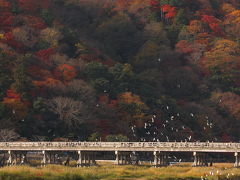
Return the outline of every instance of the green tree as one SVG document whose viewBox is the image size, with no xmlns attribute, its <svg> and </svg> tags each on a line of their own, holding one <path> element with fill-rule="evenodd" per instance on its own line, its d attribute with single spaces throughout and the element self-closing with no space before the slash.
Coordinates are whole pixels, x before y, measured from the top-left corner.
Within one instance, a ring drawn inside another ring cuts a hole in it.
<svg viewBox="0 0 240 180">
<path fill-rule="evenodd" d="M 87 64 L 85 68 L 85 73 L 88 78 L 92 80 L 99 78 L 108 78 L 109 76 L 109 75 L 108 71 L 107 66 L 103 65 L 102 63 L 96 62 L 91 62 Z"/>
<path fill-rule="evenodd" d="M 0 52 L 0 100 L 3 97 L 6 91 L 9 87 L 12 82 L 13 82 L 11 70 L 10 72 L 10 66 L 12 65 L 10 65 L 12 61 L 12 59 L 8 57 L 5 53 Z"/>
<path fill-rule="evenodd" d="M 186 25 L 188 24 L 188 18 L 187 17 L 184 9 L 180 9 L 179 11 L 178 9 L 178 12 L 174 20 L 176 24 L 180 24 L 181 26 L 181 24 Z"/>
<path fill-rule="evenodd" d="M 31 62 L 32 56 L 28 54 L 26 55 L 20 56 L 16 61 L 14 72 L 14 82 L 12 85 L 13 89 L 17 92 L 22 94 L 24 96 L 22 97 L 26 97 L 30 94 L 26 93 L 29 92 L 32 87 L 31 79 L 27 72 L 27 71 L 29 64 L 30 60 Z"/>
<path fill-rule="evenodd" d="M 106 21 L 102 23 L 102 24 L 98 26 L 96 31 L 97 37 L 104 45 L 104 51 L 105 51 L 120 62 L 125 62 L 131 58 L 135 53 L 139 46 L 141 42 L 141 37 L 139 36 L 139 32 L 135 26 L 134 25 L 126 15 L 117 15 Z"/>
<path fill-rule="evenodd" d="M 117 63 L 117 64 L 110 68 L 109 67 L 109 71 L 110 73 L 112 78 L 111 79 L 111 95 L 115 97 L 120 93 L 127 91 L 135 89 L 134 88 L 136 83 L 134 82 L 135 80 L 135 76 L 132 70 L 132 66 L 129 64 L 123 64 Z"/>
<path fill-rule="evenodd" d="M 93 133 L 89 136 L 88 141 L 94 142 L 99 141 L 101 140 L 101 136 L 99 132 L 94 132 L 96 133 Z"/>
<path fill-rule="evenodd" d="M 48 26 L 52 26 L 52 25 L 54 18 L 51 12 L 47 9 L 42 9 L 41 14 L 41 16 L 45 22 Z"/>
<path fill-rule="evenodd" d="M 197 91 L 198 90 L 196 82 L 197 82 L 197 76 L 192 71 L 185 68 L 181 68 L 173 70 L 166 76 L 165 83 L 166 91 L 167 93 L 175 98 L 193 98 Z"/>
<path fill-rule="evenodd" d="M 106 138 L 106 141 L 111 142 L 128 142 L 128 140 L 127 136 L 126 136 L 119 134 L 117 135 L 110 135 L 106 136 L 105 140 Z"/>
<path fill-rule="evenodd" d="M 153 68 L 157 66 L 161 60 L 161 58 L 159 61 L 160 56 L 160 52 L 163 48 L 155 43 L 156 42 L 150 41 L 146 41 L 148 42 L 145 42 L 136 55 L 133 61 L 133 64 L 137 71 L 141 71 L 144 70 L 148 68 Z M 167 49 L 166 47 L 165 49 Z"/>
</svg>

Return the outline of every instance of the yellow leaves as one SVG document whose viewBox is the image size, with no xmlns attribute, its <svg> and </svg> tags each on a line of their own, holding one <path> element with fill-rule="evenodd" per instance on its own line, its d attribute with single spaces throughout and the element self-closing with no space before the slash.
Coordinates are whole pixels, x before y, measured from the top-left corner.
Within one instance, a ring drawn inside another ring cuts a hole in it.
<svg viewBox="0 0 240 180">
<path fill-rule="evenodd" d="M 196 34 L 204 32 L 204 30 L 203 23 L 199 20 L 192 20 L 190 23 L 190 24 L 187 28 L 190 33 L 192 34 Z"/>
<path fill-rule="evenodd" d="M 40 34 L 40 38 L 45 41 L 51 44 L 52 47 L 53 45 L 53 47 L 58 45 L 58 42 L 62 37 L 61 31 L 60 33 L 56 28 L 46 28 L 42 30 Z"/>
<path fill-rule="evenodd" d="M 223 58 L 231 56 L 235 56 L 239 54 L 239 46 L 236 42 L 229 40 L 225 39 L 221 39 L 216 42 L 212 50 L 208 52 L 205 53 L 205 57 L 206 57 L 210 59 Z"/>
<path fill-rule="evenodd" d="M 87 51 L 87 47 L 81 43 L 76 43 L 75 46 L 77 48 L 77 52 L 80 53 L 86 52 Z"/>
<path fill-rule="evenodd" d="M 0 39 L 5 39 L 5 38 L 4 34 L 0 34 Z"/>
<path fill-rule="evenodd" d="M 222 75 L 230 77 L 235 80 L 238 76 L 236 72 L 239 71 L 240 65 L 239 49 L 239 45 L 235 42 L 230 40 L 224 39 L 222 39 L 217 41 L 212 49 L 204 54 L 204 61 L 202 61 L 204 68 L 208 69 L 208 70 L 212 71 L 213 74 L 216 75 L 216 71 Z"/>
<path fill-rule="evenodd" d="M 144 103 L 143 103 L 138 95 L 135 95 L 130 92 L 127 92 L 120 94 L 118 98 L 120 102 L 127 104 L 131 104 L 133 103 L 141 105 L 144 105 Z"/>
</svg>

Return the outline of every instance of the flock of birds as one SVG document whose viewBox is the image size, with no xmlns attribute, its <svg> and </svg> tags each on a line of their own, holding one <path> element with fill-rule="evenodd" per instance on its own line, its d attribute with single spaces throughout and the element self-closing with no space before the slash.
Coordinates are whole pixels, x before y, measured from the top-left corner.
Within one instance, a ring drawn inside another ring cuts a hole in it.
<svg viewBox="0 0 240 180">
<path fill-rule="evenodd" d="M 193 139 L 193 136 L 191 130 L 184 125 L 180 124 L 180 122 L 173 122 L 176 118 L 180 119 L 180 113 L 175 114 L 177 115 L 170 115 L 165 121 L 161 121 L 160 126 L 159 123 L 155 123 L 157 121 L 157 115 L 152 115 L 151 119 L 147 122 L 144 123 L 144 127 L 142 128 L 145 130 L 140 131 L 140 133 L 136 126 L 137 125 L 132 125 L 131 128 L 132 133 L 133 137 L 137 137 L 140 134 L 141 138 L 140 137 L 140 141 L 145 142 L 149 141 L 158 142 L 164 141 L 167 142 L 171 141 L 175 142 L 177 141 L 186 142 L 197 141 Z M 212 129 L 214 125 L 211 121 L 210 121 L 208 116 L 205 116 L 206 122 L 205 121 L 206 125 L 203 128 L 203 130 Z M 190 113 L 189 115 L 193 118 L 195 117 L 194 113 Z M 167 111 L 170 111 L 170 106 L 165 107 Z M 182 132 L 186 130 L 187 132 L 185 133 Z M 217 141 L 217 138 L 215 138 L 215 141 Z"/>
</svg>

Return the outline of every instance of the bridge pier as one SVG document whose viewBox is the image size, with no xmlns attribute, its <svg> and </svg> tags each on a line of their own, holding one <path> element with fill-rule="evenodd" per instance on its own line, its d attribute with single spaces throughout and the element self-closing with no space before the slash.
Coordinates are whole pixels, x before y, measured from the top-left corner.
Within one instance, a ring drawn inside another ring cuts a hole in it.
<svg viewBox="0 0 240 180">
<path fill-rule="evenodd" d="M 21 152 L 20 151 L 19 156 L 20 162 L 19 160 L 21 166 L 22 165 L 28 164 L 27 163 L 27 152 Z"/>
<path fill-rule="evenodd" d="M 154 157 L 153 165 L 156 167 L 166 166 L 170 165 L 169 164 L 168 154 L 165 152 L 154 151 L 153 153 Z"/>
<path fill-rule="evenodd" d="M 238 168 L 239 166 L 240 168 L 240 157 L 238 152 L 236 152 L 234 153 L 235 159 L 234 167 Z"/>
<path fill-rule="evenodd" d="M 96 164 L 95 157 L 95 152 L 85 151 L 78 151 L 78 154 L 79 158 L 77 162 L 77 167 L 87 166 L 94 165 Z"/>
<path fill-rule="evenodd" d="M 204 166 L 208 166 L 208 158 L 206 153 L 203 153 L 193 152 L 194 160 L 193 166 L 195 167 Z"/>
<path fill-rule="evenodd" d="M 127 152 L 115 151 L 116 159 L 115 164 L 118 165 L 126 165 L 131 164 L 131 160 L 130 156 L 131 152 Z"/>
<path fill-rule="evenodd" d="M 8 151 L 8 156 L 7 165 L 10 166 L 12 165 L 13 161 L 13 156 L 12 151 Z"/>
<path fill-rule="evenodd" d="M 41 162 L 41 166 L 46 166 L 47 162 L 47 160 L 46 151 L 44 149 L 42 152 L 43 158 Z"/>
</svg>

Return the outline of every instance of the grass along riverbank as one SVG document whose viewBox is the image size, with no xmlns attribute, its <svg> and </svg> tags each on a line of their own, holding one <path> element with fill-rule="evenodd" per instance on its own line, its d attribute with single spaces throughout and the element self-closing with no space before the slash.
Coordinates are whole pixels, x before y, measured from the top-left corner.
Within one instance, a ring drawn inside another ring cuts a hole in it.
<svg viewBox="0 0 240 180">
<path fill-rule="evenodd" d="M 234 168 L 233 169 L 232 164 L 216 164 L 212 167 L 192 167 L 188 165 L 184 164 L 181 167 L 177 166 L 173 166 L 167 167 L 157 168 L 146 166 L 125 166 L 103 165 L 96 166 L 92 167 L 88 167 L 76 168 L 54 165 L 49 165 L 45 167 L 39 167 L 17 166 L 0 168 L 0 180 L 101 180 L 137 180 L 135 179 L 144 180 L 199 180 L 203 179 L 216 180 L 224 180 L 228 179 L 235 180 L 240 180 L 240 169 Z"/>
</svg>

